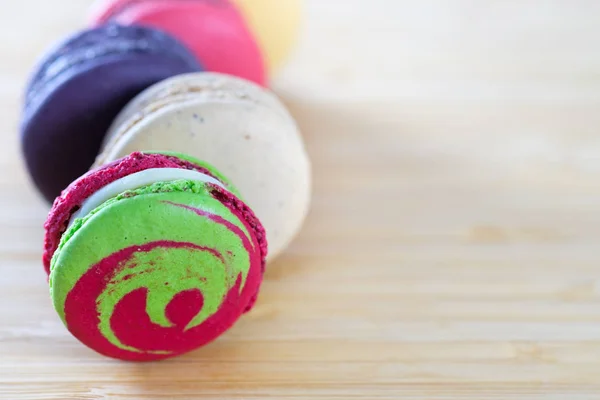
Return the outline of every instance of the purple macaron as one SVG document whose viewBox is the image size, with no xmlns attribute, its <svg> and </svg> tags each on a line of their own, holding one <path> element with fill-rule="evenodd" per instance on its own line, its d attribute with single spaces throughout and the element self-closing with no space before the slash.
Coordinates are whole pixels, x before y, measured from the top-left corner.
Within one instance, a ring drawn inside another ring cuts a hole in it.
<svg viewBox="0 0 600 400">
<path fill-rule="evenodd" d="M 75 179 L 86 172 L 93 163 L 99 151 L 106 132 L 116 116 L 131 99 L 149 86 L 175 75 L 200 71 L 202 67 L 192 53 L 183 45 L 168 34 L 151 28 L 138 26 L 123 26 L 111 24 L 78 33 L 55 46 L 40 62 L 27 87 L 21 129 L 21 142 L 27 168 L 34 183 L 45 199 L 51 202 Z"/>
</svg>

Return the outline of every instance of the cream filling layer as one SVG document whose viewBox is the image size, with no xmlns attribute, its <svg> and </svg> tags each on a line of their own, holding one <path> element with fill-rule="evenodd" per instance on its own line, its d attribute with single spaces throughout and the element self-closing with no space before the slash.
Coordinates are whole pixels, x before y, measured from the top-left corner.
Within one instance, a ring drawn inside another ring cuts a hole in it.
<svg viewBox="0 0 600 400">
<path fill-rule="evenodd" d="M 93 210 L 108 200 L 128 190 L 133 190 L 159 182 L 164 182 L 180 180 L 191 180 L 215 184 L 223 189 L 227 189 L 222 182 L 206 174 L 197 171 L 177 168 L 154 168 L 138 172 L 119 179 L 105 186 L 97 191 L 83 202 L 80 209 L 72 215 L 68 226 L 70 227 L 74 220 L 86 216 Z"/>
</svg>

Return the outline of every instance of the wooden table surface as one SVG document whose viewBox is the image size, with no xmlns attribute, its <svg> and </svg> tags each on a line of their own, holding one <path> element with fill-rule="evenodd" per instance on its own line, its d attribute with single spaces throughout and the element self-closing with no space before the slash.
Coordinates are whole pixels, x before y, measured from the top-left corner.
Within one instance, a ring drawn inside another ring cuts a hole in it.
<svg viewBox="0 0 600 400">
<path fill-rule="evenodd" d="M 126 364 L 98 356 L 70 336 L 52 309 L 41 261 L 42 224 L 49 207 L 35 194 L 23 169 L 18 148 L 17 122 L 22 88 L 28 70 L 41 51 L 56 38 L 80 26 L 89 2 L 78 0 L 28 0 L 1 3 L 0 47 L 3 55 L 0 67 L 0 202 L 0 398 L 5 399 L 218 399 L 599 399 L 600 390 L 600 1 L 587 0 L 308 0 L 307 21 L 297 52 L 273 84 L 299 121 L 314 163 L 315 178 L 313 207 L 303 231 L 284 256 L 270 266 L 257 308 L 214 344 L 181 358 L 153 364 Z"/>
</svg>

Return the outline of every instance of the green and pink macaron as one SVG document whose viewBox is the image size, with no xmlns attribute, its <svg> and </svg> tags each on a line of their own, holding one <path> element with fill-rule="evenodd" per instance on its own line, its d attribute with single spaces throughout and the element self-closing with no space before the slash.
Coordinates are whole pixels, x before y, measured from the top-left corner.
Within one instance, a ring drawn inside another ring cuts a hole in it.
<svg viewBox="0 0 600 400">
<path fill-rule="evenodd" d="M 267 252 L 265 232 L 260 222 L 227 180 L 211 166 L 189 157 L 174 153 L 144 153 L 136 152 L 86 174 L 71 184 L 56 200 L 46 222 L 44 264 L 48 273 L 51 295 L 55 308 L 68 329 L 78 340 L 99 353 L 115 358 L 136 361 L 158 360 L 183 354 L 212 341 L 231 327 L 242 314 L 252 308 L 261 284 Z"/>
</svg>

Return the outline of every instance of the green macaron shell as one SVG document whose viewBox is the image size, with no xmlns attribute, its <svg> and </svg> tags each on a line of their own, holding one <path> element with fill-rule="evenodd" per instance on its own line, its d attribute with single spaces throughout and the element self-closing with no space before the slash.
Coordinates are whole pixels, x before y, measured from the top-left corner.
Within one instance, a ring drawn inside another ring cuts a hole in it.
<svg viewBox="0 0 600 400">
<path fill-rule="evenodd" d="M 107 201 L 82 218 L 75 220 L 63 236 L 51 263 L 50 290 L 55 309 L 66 325 L 65 304 L 70 293 L 84 275 L 104 259 L 126 248 L 161 241 L 188 243 L 210 251 L 189 251 L 179 248 L 160 248 L 137 253 L 114 275 L 107 279 L 106 288 L 96 300 L 100 324 L 99 329 L 104 337 L 117 348 L 133 352 L 140 351 L 121 342 L 111 328 L 110 319 L 119 301 L 126 295 L 139 288 L 148 288 L 146 311 L 152 323 L 165 327 L 172 325 L 165 313 L 166 307 L 176 294 L 186 290 L 199 289 L 204 297 L 202 309 L 189 323 L 186 329 L 200 325 L 218 310 L 224 298 L 241 276 L 240 293 L 244 287 L 252 262 L 247 243 L 256 246 L 244 222 L 228 207 L 211 195 L 212 186 L 198 181 L 180 180 L 160 183 L 125 192 Z M 217 216 L 226 223 L 217 223 L 206 215 Z M 201 210 L 204 215 L 196 214 L 192 209 Z"/>
</svg>

